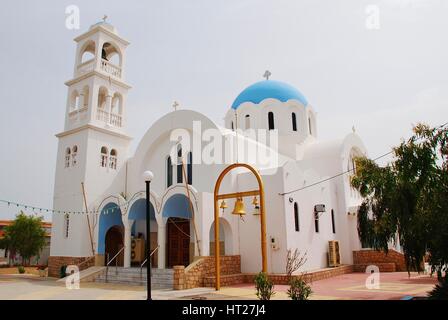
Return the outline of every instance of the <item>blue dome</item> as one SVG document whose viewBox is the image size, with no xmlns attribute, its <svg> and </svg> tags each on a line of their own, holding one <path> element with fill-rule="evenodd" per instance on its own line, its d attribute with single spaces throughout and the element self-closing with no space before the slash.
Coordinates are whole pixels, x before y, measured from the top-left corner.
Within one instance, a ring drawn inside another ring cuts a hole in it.
<svg viewBox="0 0 448 320">
<path fill-rule="evenodd" d="M 308 102 L 302 93 L 292 86 L 283 82 L 272 80 L 264 80 L 253 84 L 242 91 L 235 100 L 232 105 L 232 109 L 237 109 L 242 103 L 247 102 L 251 102 L 257 104 L 268 98 L 273 98 L 283 102 L 293 99 L 297 100 L 307 107 Z"/>
</svg>

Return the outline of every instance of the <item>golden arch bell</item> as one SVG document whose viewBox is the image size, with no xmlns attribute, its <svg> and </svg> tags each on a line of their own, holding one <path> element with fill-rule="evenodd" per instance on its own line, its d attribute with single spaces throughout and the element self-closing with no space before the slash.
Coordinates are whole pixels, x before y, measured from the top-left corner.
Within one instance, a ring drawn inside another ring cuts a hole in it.
<svg viewBox="0 0 448 320">
<path fill-rule="evenodd" d="M 242 197 L 238 197 L 236 202 L 235 203 L 234 209 L 232 213 L 232 214 L 237 215 L 238 215 L 242 216 L 246 214 L 246 212 L 244 207 L 244 203 Z"/>
</svg>

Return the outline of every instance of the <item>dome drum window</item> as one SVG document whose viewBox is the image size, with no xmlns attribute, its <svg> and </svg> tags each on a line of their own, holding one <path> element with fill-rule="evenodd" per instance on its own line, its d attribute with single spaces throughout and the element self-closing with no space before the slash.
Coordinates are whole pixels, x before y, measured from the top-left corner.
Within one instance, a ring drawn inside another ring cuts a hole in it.
<svg viewBox="0 0 448 320">
<path fill-rule="evenodd" d="M 294 111 L 291 115 L 292 123 L 292 130 L 295 132 L 297 132 L 297 119 L 296 114 Z"/>
<path fill-rule="evenodd" d="M 270 130 L 274 130 L 275 128 L 274 116 L 273 112 L 269 112 L 268 115 L 268 129 Z"/>
</svg>

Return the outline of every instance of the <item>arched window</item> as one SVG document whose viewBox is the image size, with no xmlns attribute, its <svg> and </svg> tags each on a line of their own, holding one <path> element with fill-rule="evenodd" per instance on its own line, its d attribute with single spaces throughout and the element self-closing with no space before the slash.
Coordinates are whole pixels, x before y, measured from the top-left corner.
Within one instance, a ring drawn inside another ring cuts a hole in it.
<svg viewBox="0 0 448 320">
<path fill-rule="evenodd" d="M 294 202 L 294 217 L 295 227 L 295 231 L 300 231 L 299 216 L 299 212 L 298 203 L 296 202 Z"/>
<path fill-rule="evenodd" d="M 74 147 L 73 145 L 71 157 L 72 159 L 72 166 L 76 166 L 77 162 L 77 157 L 78 147 L 75 145 Z"/>
<path fill-rule="evenodd" d="M 121 57 L 119 52 L 117 48 L 112 44 L 108 42 L 104 42 L 102 49 L 102 59 L 115 65 L 116 66 L 121 66 Z"/>
<path fill-rule="evenodd" d="M 84 48 L 81 50 L 80 55 L 80 64 L 82 64 L 91 60 L 94 59 L 95 52 L 95 48 L 96 46 L 94 41 L 90 40 L 84 44 Z"/>
<path fill-rule="evenodd" d="M 69 214 L 65 214 L 64 218 L 64 222 L 63 233 L 65 238 L 68 238 L 69 236 L 69 232 L 70 218 Z"/>
<path fill-rule="evenodd" d="M 249 129 L 250 127 L 250 115 L 245 115 L 245 129 Z"/>
<path fill-rule="evenodd" d="M 234 131 L 234 123 L 235 122 L 231 121 L 231 130 Z"/>
<path fill-rule="evenodd" d="M 177 183 L 182 183 L 183 181 L 183 170 L 182 165 L 183 167 L 182 156 L 182 147 L 180 143 L 177 147 L 178 156 L 177 161 Z"/>
<path fill-rule="evenodd" d="M 292 129 L 293 131 L 297 131 L 297 124 L 296 113 L 293 112 L 291 116 L 292 116 Z"/>
<path fill-rule="evenodd" d="M 332 230 L 333 234 L 337 233 L 336 232 L 335 227 L 335 222 L 334 211 L 332 208 L 331 213 Z"/>
<path fill-rule="evenodd" d="M 110 117 L 110 123 L 113 125 L 117 127 L 121 127 L 122 123 L 121 119 L 122 109 L 122 97 L 119 93 L 115 93 L 113 96 L 111 104 Z"/>
<path fill-rule="evenodd" d="M 112 149 L 110 153 L 109 163 L 109 167 L 114 170 L 116 170 L 117 164 L 117 153 L 115 149 Z"/>
<path fill-rule="evenodd" d="M 70 108 L 71 112 L 73 110 L 77 110 L 79 108 L 80 102 L 80 98 L 79 94 L 77 90 L 74 90 L 72 93 L 71 97 Z"/>
<path fill-rule="evenodd" d="M 122 113 L 122 97 L 119 93 L 115 93 L 112 99 L 111 113 L 121 115 Z"/>
<path fill-rule="evenodd" d="M 66 148 L 65 155 L 65 168 L 71 167 L 70 166 L 71 150 L 70 148 Z"/>
<path fill-rule="evenodd" d="M 98 92 L 98 108 L 104 110 L 106 109 L 106 102 L 108 94 L 108 92 L 106 88 L 105 87 L 101 87 Z"/>
<path fill-rule="evenodd" d="M 101 156 L 100 163 L 101 167 L 107 167 L 108 154 L 108 150 L 104 145 L 101 149 Z"/>
<path fill-rule="evenodd" d="M 89 97 L 90 91 L 89 86 L 86 85 L 83 89 L 83 99 L 82 106 L 83 108 L 87 108 L 89 103 Z"/>
<path fill-rule="evenodd" d="M 166 160 L 166 180 L 167 188 L 171 186 L 173 183 L 173 168 L 172 161 L 170 156 L 168 156 Z"/>
<path fill-rule="evenodd" d="M 273 112 L 269 112 L 268 115 L 268 126 L 269 130 L 273 130 L 275 129 L 274 120 L 274 116 Z"/>
<path fill-rule="evenodd" d="M 319 231 L 319 211 L 318 213 L 315 209 L 314 212 L 314 216 L 315 228 L 315 232 L 318 233 Z"/>
<path fill-rule="evenodd" d="M 187 176 L 188 184 L 191 185 L 192 185 L 192 173 L 193 168 L 192 167 L 193 163 L 192 152 L 189 152 L 188 156 L 187 169 Z"/>
<path fill-rule="evenodd" d="M 103 87 L 101 87 L 98 92 L 97 117 L 97 119 L 106 122 L 108 122 L 109 118 L 108 116 L 107 103 L 108 92 L 107 88 Z"/>
</svg>

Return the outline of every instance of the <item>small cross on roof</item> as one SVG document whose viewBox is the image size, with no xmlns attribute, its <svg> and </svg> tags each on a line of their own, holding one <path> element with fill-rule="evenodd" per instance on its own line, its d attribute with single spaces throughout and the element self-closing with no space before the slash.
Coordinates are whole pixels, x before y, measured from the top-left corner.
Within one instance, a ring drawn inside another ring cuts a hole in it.
<svg viewBox="0 0 448 320">
<path fill-rule="evenodd" d="M 271 72 L 268 70 L 266 70 L 263 76 L 264 78 L 265 76 L 266 80 L 269 80 L 270 75 L 271 77 Z"/>
</svg>

